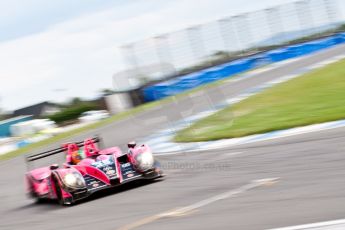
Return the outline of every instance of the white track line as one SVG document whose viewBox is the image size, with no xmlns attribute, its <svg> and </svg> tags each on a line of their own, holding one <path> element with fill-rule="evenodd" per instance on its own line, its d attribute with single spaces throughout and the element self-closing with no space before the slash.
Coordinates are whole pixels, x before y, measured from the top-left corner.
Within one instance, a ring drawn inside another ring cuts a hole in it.
<svg viewBox="0 0 345 230">
<path fill-rule="evenodd" d="M 185 207 L 180 208 L 174 211 L 160 214 L 158 214 L 162 217 L 171 217 L 183 215 L 190 212 L 200 208 L 218 201 L 233 197 L 237 195 L 261 186 L 277 182 L 279 178 L 266 178 L 268 179 L 255 180 L 250 183 L 239 188 L 234 190 L 231 190 L 227 192 L 214 196 Z"/>
<path fill-rule="evenodd" d="M 128 225 L 121 227 L 120 230 L 129 230 L 137 228 L 163 218 L 173 217 L 177 217 L 189 214 L 197 210 L 198 209 L 211 204 L 218 201 L 233 197 L 258 187 L 264 186 L 271 185 L 279 181 L 279 178 L 267 178 L 265 179 L 255 180 L 245 185 L 233 190 L 228 191 L 200 201 L 190 205 L 170 211 L 165 212 L 148 217 L 132 223 Z"/>
<path fill-rule="evenodd" d="M 345 228 L 345 219 L 340 219 L 342 220 L 336 220 L 332 221 L 322 222 L 310 224 L 295 226 L 280 228 L 270 229 L 273 230 L 344 230 Z"/>
</svg>

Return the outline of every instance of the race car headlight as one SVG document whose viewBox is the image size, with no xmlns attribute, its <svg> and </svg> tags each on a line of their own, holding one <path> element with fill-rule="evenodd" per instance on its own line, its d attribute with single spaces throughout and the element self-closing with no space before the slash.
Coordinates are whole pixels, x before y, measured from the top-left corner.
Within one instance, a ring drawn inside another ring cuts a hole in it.
<svg viewBox="0 0 345 230">
<path fill-rule="evenodd" d="M 152 153 L 150 152 L 145 152 L 136 156 L 137 168 L 138 169 L 141 171 L 145 171 L 152 168 L 154 163 L 154 159 Z"/>
<path fill-rule="evenodd" d="M 84 179 L 79 173 L 68 173 L 64 176 L 63 180 L 64 184 L 69 187 L 72 188 L 82 188 L 86 186 Z"/>
</svg>

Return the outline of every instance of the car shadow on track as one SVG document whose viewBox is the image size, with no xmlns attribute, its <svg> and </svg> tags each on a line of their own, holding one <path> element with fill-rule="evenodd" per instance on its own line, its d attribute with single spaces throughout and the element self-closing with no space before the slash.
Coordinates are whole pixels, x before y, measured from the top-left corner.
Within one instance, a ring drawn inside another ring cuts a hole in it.
<svg viewBox="0 0 345 230">
<path fill-rule="evenodd" d="M 154 180 L 149 180 L 135 181 L 120 186 L 97 192 L 84 199 L 77 202 L 70 206 L 61 206 L 58 202 L 57 200 L 43 199 L 41 199 L 25 205 L 17 207 L 8 211 L 12 212 L 15 212 L 23 210 L 36 209 L 37 211 L 41 211 L 43 212 L 63 208 L 76 206 L 90 202 L 107 196 L 114 195 L 131 190 L 136 189 L 141 187 L 159 182 L 163 180 L 163 178 L 161 178 Z"/>
<path fill-rule="evenodd" d="M 58 202 L 58 201 L 47 199 L 41 199 L 39 200 L 31 200 L 31 203 L 14 208 L 7 211 L 8 213 L 13 212 L 15 212 L 27 210 L 34 210 L 40 212 L 44 212 L 51 211 L 55 210 L 59 208 L 63 208 Z"/>
<path fill-rule="evenodd" d="M 114 195 L 131 190 L 133 190 L 141 187 L 159 182 L 164 180 L 161 178 L 153 180 L 143 180 L 135 181 L 116 187 L 105 190 L 100 191 L 95 193 L 91 195 L 85 199 L 79 201 L 74 204 L 75 205 L 79 205 L 83 204 L 102 198 L 107 196 Z"/>
</svg>

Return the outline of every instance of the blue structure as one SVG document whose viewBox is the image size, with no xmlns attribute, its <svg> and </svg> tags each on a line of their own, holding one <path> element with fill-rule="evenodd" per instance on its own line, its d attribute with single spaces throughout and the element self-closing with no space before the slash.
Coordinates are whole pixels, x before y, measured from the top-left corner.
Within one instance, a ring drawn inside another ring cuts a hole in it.
<svg viewBox="0 0 345 230">
<path fill-rule="evenodd" d="M 235 75 L 252 69 L 263 65 L 277 62 L 313 53 L 345 42 L 345 33 L 340 33 L 329 37 L 325 38 L 299 44 L 276 49 L 246 58 L 233 61 L 186 75 L 175 78 L 175 79 L 149 86 L 143 89 L 144 98 L 146 102 L 151 101 L 159 100 L 165 97 L 176 95 L 190 89 L 215 81 L 234 76 Z"/>
<path fill-rule="evenodd" d="M 32 116 L 19 116 L 9 119 L 0 121 L 0 137 L 9 137 L 11 134 L 10 129 L 11 125 L 18 124 L 16 123 L 32 120 Z"/>
</svg>

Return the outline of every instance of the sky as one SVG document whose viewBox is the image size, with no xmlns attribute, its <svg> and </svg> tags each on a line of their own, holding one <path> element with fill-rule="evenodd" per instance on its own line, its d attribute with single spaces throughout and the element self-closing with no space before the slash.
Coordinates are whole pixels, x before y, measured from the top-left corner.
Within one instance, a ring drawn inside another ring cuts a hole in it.
<svg viewBox="0 0 345 230">
<path fill-rule="evenodd" d="M 113 87 L 113 74 L 126 68 L 123 58 L 118 47 L 124 44 L 164 33 L 170 32 L 224 17 L 257 10 L 276 5 L 292 2 L 291 0 L 177 0 L 170 1 L 164 0 L 115 0 L 111 1 L 89 0 L 0 0 L 0 109 L 10 111 L 25 106 L 44 101 L 62 102 L 74 97 L 89 99 L 99 96 L 100 90 Z M 345 14 L 345 1 L 338 0 L 342 20 Z"/>
</svg>

